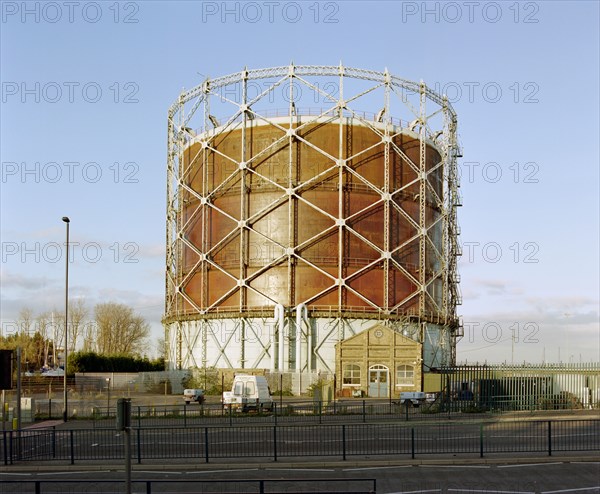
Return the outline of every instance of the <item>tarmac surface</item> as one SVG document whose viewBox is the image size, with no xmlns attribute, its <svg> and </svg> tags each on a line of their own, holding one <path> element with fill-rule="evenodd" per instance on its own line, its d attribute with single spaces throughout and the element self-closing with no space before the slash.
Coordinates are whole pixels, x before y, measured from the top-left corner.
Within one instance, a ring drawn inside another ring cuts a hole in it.
<svg viewBox="0 0 600 494">
<path fill-rule="evenodd" d="M 151 480 L 151 493 L 232 492 L 259 492 L 257 484 L 240 481 L 270 481 L 263 485 L 266 492 L 368 492 L 364 479 L 376 479 L 376 492 L 390 494 L 402 493 L 421 494 L 429 493 L 454 494 L 556 494 L 561 493 L 600 494 L 600 451 L 566 453 L 554 451 L 552 456 L 539 453 L 496 453 L 480 458 L 472 454 L 429 454 L 413 459 L 404 455 L 375 455 L 349 456 L 344 462 L 340 457 L 323 456 L 272 458 L 259 457 L 215 458 L 208 463 L 198 458 L 144 459 L 143 464 L 131 463 L 132 493 L 146 493 Z M 78 461 L 75 465 L 62 461 L 29 461 L 0 467 L 0 493 L 35 493 L 34 481 L 43 481 L 41 493 L 125 493 L 125 460 Z M 579 410 L 571 412 L 521 412 L 493 416 L 493 421 L 599 419 L 598 410 Z M 26 425 L 26 430 L 53 428 L 61 430 L 90 428 L 93 422 L 86 420 L 50 420 Z M 146 397 L 145 403 L 156 403 L 156 397 Z"/>
</svg>

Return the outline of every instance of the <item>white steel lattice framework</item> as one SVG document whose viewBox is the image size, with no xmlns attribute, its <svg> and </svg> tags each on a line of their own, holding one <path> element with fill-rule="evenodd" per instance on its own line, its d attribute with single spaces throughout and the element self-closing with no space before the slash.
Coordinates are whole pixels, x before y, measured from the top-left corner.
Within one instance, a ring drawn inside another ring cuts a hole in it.
<svg viewBox="0 0 600 494">
<path fill-rule="evenodd" d="M 460 254 L 457 207 L 461 205 L 457 167 L 457 117 L 448 100 L 424 85 L 381 72 L 338 66 L 289 66 L 245 71 L 206 81 L 181 94 L 168 113 L 166 298 L 164 320 L 169 363 L 172 368 L 202 367 L 257 368 L 303 372 L 334 371 L 334 344 L 381 322 L 423 343 L 423 364 L 431 368 L 454 363 L 456 340 L 463 335 L 456 309 L 461 302 L 456 260 Z M 306 105 L 307 93 L 320 102 L 318 110 Z M 283 110 L 272 109 L 277 96 L 286 103 Z M 365 114 L 365 106 L 379 111 Z"/>
</svg>

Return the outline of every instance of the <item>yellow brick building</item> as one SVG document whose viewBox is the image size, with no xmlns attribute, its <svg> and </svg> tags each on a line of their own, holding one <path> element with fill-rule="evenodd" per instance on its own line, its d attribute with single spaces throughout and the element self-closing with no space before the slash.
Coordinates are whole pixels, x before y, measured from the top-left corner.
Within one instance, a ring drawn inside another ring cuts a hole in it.
<svg viewBox="0 0 600 494">
<path fill-rule="evenodd" d="M 336 370 L 337 388 L 341 397 L 364 396 L 386 398 L 391 397 L 398 398 L 401 391 L 422 391 L 422 345 L 383 325 L 378 324 L 363 332 L 336 344 Z"/>
</svg>

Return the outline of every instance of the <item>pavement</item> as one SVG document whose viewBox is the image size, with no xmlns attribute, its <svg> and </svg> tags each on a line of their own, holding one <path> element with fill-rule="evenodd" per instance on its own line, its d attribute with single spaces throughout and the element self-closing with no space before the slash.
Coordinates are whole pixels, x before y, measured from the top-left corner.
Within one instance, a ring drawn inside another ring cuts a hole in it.
<svg viewBox="0 0 600 494">
<path fill-rule="evenodd" d="M 448 466 L 503 465 L 508 464 L 519 465 L 549 464 L 558 462 L 571 463 L 600 463 L 600 456 L 596 451 L 585 454 L 543 456 L 536 455 L 515 457 L 514 453 L 492 458 L 468 458 L 455 455 L 451 458 L 387 459 L 359 458 L 344 461 L 328 458 L 304 460 L 300 459 L 280 461 L 266 461 L 262 459 L 253 462 L 246 459 L 222 459 L 208 463 L 199 463 L 197 459 L 173 459 L 147 460 L 142 464 L 132 463 L 132 471 L 158 471 L 162 472 L 175 471 L 210 471 L 216 467 L 224 471 L 250 468 L 255 469 L 316 469 L 365 468 L 420 466 Z M 15 465 L 4 466 L 2 470 L 6 473 L 31 472 L 46 472 L 53 471 L 59 468 L 63 471 L 123 471 L 125 462 L 103 461 L 85 462 L 78 461 L 75 466 L 62 461 L 28 462 Z"/>
</svg>

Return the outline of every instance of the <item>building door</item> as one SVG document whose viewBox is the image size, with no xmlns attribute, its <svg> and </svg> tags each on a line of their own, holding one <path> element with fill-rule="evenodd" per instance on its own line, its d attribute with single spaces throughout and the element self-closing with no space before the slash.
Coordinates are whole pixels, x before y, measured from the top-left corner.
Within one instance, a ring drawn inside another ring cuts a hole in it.
<svg viewBox="0 0 600 494">
<path fill-rule="evenodd" d="M 369 367 L 369 378 L 368 397 L 377 397 L 381 398 L 388 397 L 389 383 L 389 369 L 386 367 L 380 364 Z"/>
</svg>

